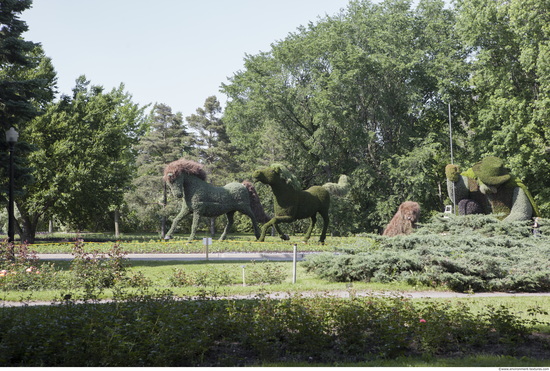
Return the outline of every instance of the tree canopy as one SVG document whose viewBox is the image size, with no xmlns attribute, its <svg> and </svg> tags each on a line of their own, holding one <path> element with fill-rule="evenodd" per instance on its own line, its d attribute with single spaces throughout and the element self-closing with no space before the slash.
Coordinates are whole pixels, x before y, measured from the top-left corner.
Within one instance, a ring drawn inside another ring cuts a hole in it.
<svg viewBox="0 0 550 371">
<path fill-rule="evenodd" d="M 444 8 L 444 1 L 421 1 L 416 10 L 411 10 L 411 2 L 399 0 L 376 4 L 366 1 L 354 1 L 341 13 L 301 28 L 273 46 L 271 51 L 246 57 L 244 70 L 237 72 L 223 88 L 230 99 L 225 112 L 225 120 L 232 138 L 256 158 L 262 158 L 262 150 L 277 149 L 276 158 L 292 165 L 305 186 L 336 178 L 341 172 L 351 175 L 356 203 L 361 206 L 356 217 L 363 220 L 357 227 L 371 230 L 390 217 L 399 203 L 409 198 L 417 200 L 430 209 L 440 209 L 442 205 L 437 193 L 438 173 L 449 159 L 443 155 L 448 136 L 446 100 L 465 93 L 461 85 L 467 75 L 465 57 L 468 52 L 461 47 L 454 32 L 455 12 Z M 254 158 L 246 157 L 247 162 L 257 163 Z"/>
<path fill-rule="evenodd" d="M 107 93 L 102 87 L 92 85 L 82 76 L 77 81 L 72 97 L 66 96 L 48 106 L 44 114 L 28 122 L 22 131 L 22 135 L 37 148 L 27 156 L 35 180 L 25 188 L 25 194 L 17 199 L 16 203 L 22 219 L 21 232 L 23 239 L 33 242 L 37 225 L 41 217 L 52 214 L 62 221 L 78 229 L 94 226 L 98 219 L 103 217 L 112 205 L 121 205 L 123 195 L 131 180 L 134 160 L 131 146 L 141 137 L 141 122 L 143 109 L 131 102 L 129 94 L 124 92 L 124 85 Z"/>
</svg>

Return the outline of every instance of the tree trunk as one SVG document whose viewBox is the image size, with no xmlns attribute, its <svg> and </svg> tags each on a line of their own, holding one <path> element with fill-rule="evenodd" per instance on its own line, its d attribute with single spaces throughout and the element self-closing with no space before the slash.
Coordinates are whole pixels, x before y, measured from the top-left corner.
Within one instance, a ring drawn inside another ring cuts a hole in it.
<svg viewBox="0 0 550 371">
<path fill-rule="evenodd" d="M 38 223 L 38 216 L 33 218 L 23 218 L 22 225 L 21 229 L 17 224 L 17 229 L 19 229 L 19 233 L 21 238 L 21 243 L 25 243 L 34 244 L 35 240 L 36 231 Z"/>
<path fill-rule="evenodd" d="M 161 239 L 165 239 L 166 229 L 166 216 L 167 196 L 167 187 L 166 182 L 163 182 L 163 201 L 162 208 L 163 206 L 161 221 Z"/>
<path fill-rule="evenodd" d="M 119 214 L 119 210 L 118 208 L 114 210 L 114 215 L 115 233 L 115 238 L 118 239 L 119 237 L 119 220 L 120 216 Z"/>
<path fill-rule="evenodd" d="M 212 237 L 214 237 L 216 232 L 215 223 L 216 218 L 210 218 L 210 232 Z"/>
</svg>

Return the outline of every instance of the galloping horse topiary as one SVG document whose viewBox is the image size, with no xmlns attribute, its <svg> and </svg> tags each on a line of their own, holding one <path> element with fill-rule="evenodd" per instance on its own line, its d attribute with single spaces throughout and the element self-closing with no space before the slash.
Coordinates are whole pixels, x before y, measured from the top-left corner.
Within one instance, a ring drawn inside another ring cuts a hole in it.
<svg viewBox="0 0 550 371">
<path fill-rule="evenodd" d="M 324 244 L 329 223 L 330 193 L 336 193 L 343 195 L 348 191 L 348 178 L 344 175 L 341 176 L 338 183 L 327 183 L 322 186 L 313 186 L 306 190 L 302 190 L 297 179 L 292 175 L 284 165 L 276 164 L 272 164 L 271 166 L 257 170 L 253 175 L 254 180 L 270 185 L 275 198 L 275 217 L 263 225 L 259 241 L 264 241 L 267 229 L 272 226 L 274 226 L 282 239 L 288 240 L 288 236 L 284 235 L 277 224 L 282 223 L 289 223 L 300 219 L 311 218 L 311 223 L 304 237 L 304 241 L 309 240 L 316 222 L 316 216 L 318 212 L 323 218 L 323 226 L 319 241 Z"/>
<path fill-rule="evenodd" d="M 238 211 L 250 217 L 256 238 L 260 236 L 257 220 L 266 221 L 266 217 L 254 187 L 250 182 L 236 183 L 236 182 L 228 184 L 223 187 L 217 187 L 206 182 L 207 177 L 202 165 L 191 160 L 181 159 L 167 165 L 164 171 L 164 180 L 170 188 L 174 196 L 182 199 L 182 208 L 173 221 L 172 225 L 165 238 L 171 238 L 175 229 L 182 218 L 192 213 L 193 219 L 189 240 L 194 240 L 200 216 L 215 217 L 226 214 L 227 218 L 227 223 L 219 240 L 224 240 L 233 224 L 234 220 L 234 213 Z"/>
</svg>

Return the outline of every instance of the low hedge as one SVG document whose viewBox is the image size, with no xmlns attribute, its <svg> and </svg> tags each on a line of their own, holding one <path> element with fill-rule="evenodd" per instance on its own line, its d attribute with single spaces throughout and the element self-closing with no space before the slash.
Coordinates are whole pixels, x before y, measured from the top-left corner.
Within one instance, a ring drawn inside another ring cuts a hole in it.
<svg viewBox="0 0 550 371">
<path fill-rule="evenodd" d="M 340 299 L 327 297 L 305 298 L 298 296 L 280 300 L 258 298 L 253 300 L 174 300 L 168 295 L 145 296 L 104 304 L 76 304 L 68 300 L 56 305 L 10 308 L 2 308 L 0 316 L 0 366 L 229 366 L 260 365 L 265 362 L 323 362 L 331 364 L 418 355 L 492 354 L 530 356 L 541 354 L 540 348 L 550 344 L 535 342 L 530 338 L 534 321 L 519 318 L 503 307 L 498 308 L 488 307 L 481 313 L 473 313 L 466 307 L 437 302 L 415 302 L 399 297 L 375 297 Z M 517 351 L 529 347 L 534 354 Z"/>
</svg>

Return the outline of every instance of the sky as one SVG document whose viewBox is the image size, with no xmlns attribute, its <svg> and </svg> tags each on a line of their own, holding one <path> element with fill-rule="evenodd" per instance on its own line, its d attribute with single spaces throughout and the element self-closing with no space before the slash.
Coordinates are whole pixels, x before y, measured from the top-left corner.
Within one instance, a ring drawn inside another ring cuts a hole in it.
<svg viewBox="0 0 550 371">
<path fill-rule="evenodd" d="M 221 83 L 227 83 L 229 78 L 243 68 L 246 54 L 253 55 L 271 50 L 271 44 L 284 39 L 301 25 L 316 22 L 327 15 L 333 16 L 346 7 L 349 0 L 112 0 L 34 0 L 32 8 L 23 12 L 20 18 L 27 23 L 29 31 L 23 34 L 23 39 L 42 44 L 45 54 L 50 57 L 57 73 L 59 93 L 70 95 L 78 77 L 83 74 L 94 85 L 101 85 L 108 91 L 123 83 L 126 90 L 140 106 L 157 103 L 167 104 L 175 112 L 181 112 L 185 117 L 195 113 L 197 108 L 202 107 L 207 97 L 214 95 L 225 105 L 226 97 L 219 91 Z"/>
</svg>

